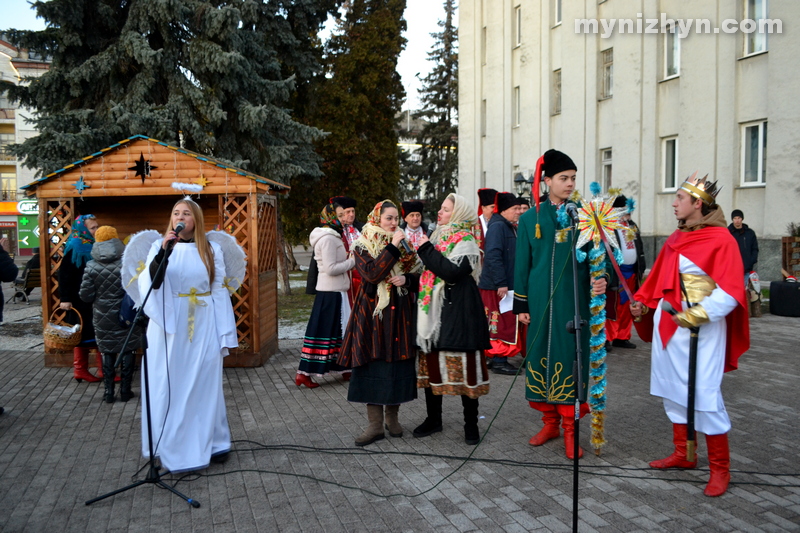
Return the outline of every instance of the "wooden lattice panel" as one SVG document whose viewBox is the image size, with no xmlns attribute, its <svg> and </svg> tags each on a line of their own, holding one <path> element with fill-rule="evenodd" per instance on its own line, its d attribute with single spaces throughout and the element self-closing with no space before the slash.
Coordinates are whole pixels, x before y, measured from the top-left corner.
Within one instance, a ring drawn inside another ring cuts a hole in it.
<svg viewBox="0 0 800 533">
<path fill-rule="evenodd" d="M 250 213 L 250 196 L 234 196 L 224 197 L 220 196 L 221 218 L 224 231 L 233 235 L 244 249 L 248 265 L 241 287 L 232 296 L 232 302 L 237 325 L 239 347 L 246 351 L 254 350 L 254 318 L 251 304 L 252 282 L 251 269 L 249 264 L 252 256 L 252 243 Z"/>
<path fill-rule="evenodd" d="M 43 233 L 40 238 L 41 257 L 51 259 L 42 261 L 43 277 L 43 318 L 46 320 L 60 301 L 58 294 L 59 285 L 58 280 L 58 271 L 61 266 L 64 255 L 64 246 L 71 232 L 72 224 L 76 217 L 74 210 L 74 203 L 72 199 L 61 199 L 40 202 L 40 221 L 39 226 Z"/>
<path fill-rule="evenodd" d="M 258 226 L 258 239 L 259 243 L 258 258 L 259 273 L 276 270 L 277 266 L 277 233 L 274 229 L 277 225 L 275 197 L 264 194 L 259 195 L 257 224 Z"/>
</svg>

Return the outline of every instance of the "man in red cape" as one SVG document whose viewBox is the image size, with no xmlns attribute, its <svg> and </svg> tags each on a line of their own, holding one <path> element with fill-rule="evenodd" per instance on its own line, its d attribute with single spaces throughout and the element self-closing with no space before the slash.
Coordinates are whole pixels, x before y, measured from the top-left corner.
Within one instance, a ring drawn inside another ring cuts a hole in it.
<svg viewBox="0 0 800 533">
<path fill-rule="evenodd" d="M 746 296 L 741 281 L 744 272 L 738 246 L 727 230 L 724 215 L 715 200 L 718 189 L 704 178 L 696 180 L 696 174 L 684 182 L 678 191 L 673 206 L 679 226 L 666 242 L 646 281 L 636 294 L 631 309 L 639 335 L 646 341 L 652 342 L 651 394 L 662 397 L 667 415 L 673 423 L 674 453 L 667 458 L 649 463 L 652 468 L 695 468 L 697 463 L 687 459 L 686 440 L 694 440 L 694 435 L 687 435 L 688 382 L 690 327 L 699 327 L 695 391 L 695 429 L 706 434 L 711 478 L 704 492 L 708 496 L 720 496 L 726 491 L 730 480 L 730 458 L 727 435 L 731 425 L 721 394 L 722 373 L 736 369 L 739 356 L 749 348 L 749 326 Z M 662 302 L 668 302 L 677 312 L 672 316 L 661 309 Z"/>
</svg>

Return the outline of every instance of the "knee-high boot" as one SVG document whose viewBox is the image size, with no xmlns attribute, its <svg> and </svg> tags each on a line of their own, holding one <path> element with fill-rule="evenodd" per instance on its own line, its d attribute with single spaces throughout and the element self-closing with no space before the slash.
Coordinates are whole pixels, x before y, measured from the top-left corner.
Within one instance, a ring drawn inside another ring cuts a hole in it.
<svg viewBox="0 0 800 533">
<path fill-rule="evenodd" d="M 687 424 L 673 424 L 673 436 L 674 452 L 669 456 L 663 459 L 650 462 L 649 464 L 650 468 L 663 469 L 677 468 L 682 469 L 691 469 L 697 466 L 696 457 L 694 462 L 688 462 L 686 452 L 687 428 Z"/>
<path fill-rule="evenodd" d="M 425 387 L 425 394 L 427 417 L 420 425 L 413 430 L 413 436 L 418 438 L 428 436 L 436 432 L 442 432 L 442 395 L 435 395 L 430 387 Z"/>
<path fill-rule="evenodd" d="M 543 424 L 544 424 L 541 430 L 529 440 L 529 444 L 533 446 L 540 446 L 553 439 L 560 437 L 560 432 L 559 425 L 561 421 L 561 417 L 554 406 L 550 406 L 552 410 L 543 411 L 542 418 Z"/>
<path fill-rule="evenodd" d="M 102 353 L 102 371 L 104 386 L 104 401 L 107 403 L 114 403 L 114 386 L 115 370 L 114 366 L 116 359 L 116 354 L 110 353 Z"/>
<path fill-rule="evenodd" d="M 365 446 L 385 437 L 383 428 L 384 414 L 384 409 L 382 405 L 367 404 L 367 411 L 369 424 L 366 430 L 355 441 L 355 446 Z"/>
<path fill-rule="evenodd" d="M 575 431 L 575 417 L 563 416 L 563 420 L 562 427 L 564 431 L 565 452 L 568 459 L 574 459 Z M 578 450 L 578 456 L 580 459 L 583 455 L 583 450 L 579 445 Z"/>
<path fill-rule="evenodd" d="M 104 363 L 103 359 L 103 355 L 98 348 L 95 352 L 96 356 L 96 365 L 97 369 L 96 372 L 96 377 L 102 380 L 104 377 L 104 369 L 103 367 Z M 90 353 L 91 355 L 91 350 Z"/>
<path fill-rule="evenodd" d="M 725 493 L 730 481 L 730 459 L 728 439 L 727 434 L 722 434 L 718 435 L 706 435 L 706 439 L 710 471 L 710 479 L 708 484 L 704 491 L 705 496 L 714 497 L 720 496 Z"/>
<path fill-rule="evenodd" d="M 461 395 L 463 409 L 464 421 L 465 443 L 469 445 L 477 445 L 481 439 L 478 427 L 478 416 L 479 400 L 476 398 L 470 398 L 465 395 Z"/>
<path fill-rule="evenodd" d="M 120 396 L 121 401 L 126 402 L 135 396 L 131 389 L 134 371 L 134 359 L 135 355 L 134 352 L 128 352 L 123 355 L 121 366 L 121 373 Z"/>
<path fill-rule="evenodd" d="M 75 347 L 73 350 L 74 379 L 80 383 L 83 379 L 91 383 L 100 381 L 100 378 L 98 378 L 88 372 L 88 355 L 89 349 L 85 347 Z"/>
<path fill-rule="evenodd" d="M 385 427 L 388 431 L 390 436 L 395 438 L 402 437 L 403 433 L 403 429 L 398 420 L 399 410 L 400 405 L 387 405 L 385 408 Z"/>
</svg>

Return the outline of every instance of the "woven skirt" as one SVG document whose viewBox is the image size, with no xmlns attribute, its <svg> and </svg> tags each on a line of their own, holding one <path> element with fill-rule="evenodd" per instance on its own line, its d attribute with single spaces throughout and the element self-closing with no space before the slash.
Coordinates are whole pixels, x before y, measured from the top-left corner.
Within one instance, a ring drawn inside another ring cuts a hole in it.
<svg viewBox="0 0 800 533">
<path fill-rule="evenodd" d="M 300 362 L 297 373 L 312 376 L 319 376 L 329 373 L 338 373 L 350 371 L 336 363 L 342 343 L 343 335 L 343 303 L 348 306 L 346 313 L 349 319 L 349 303 L 342 293 L 319 291 L 316 295 L 304 338 Z"/>
<path fill-rule="evenodd" d="M 417 398 L 415 359 L 409 359 L 395 362 L 373 361 L 365 365 L 353 368 L 352 377 L 349 383 L 348 398 L 349 402 L 383 405 L 396 405 L 412 401 Z"/>
<path fill-rule="evenodd" d="M 419 368 L 417 378 L 417 385 L 421 388 L 430 387 L 435 395 L 463 395 L 474 399 L 489 393 L 489 376 L 484 355 L 481 351 L 464 352 L 434 351 L 430 353 L 419 352 Z"/>
</svg>

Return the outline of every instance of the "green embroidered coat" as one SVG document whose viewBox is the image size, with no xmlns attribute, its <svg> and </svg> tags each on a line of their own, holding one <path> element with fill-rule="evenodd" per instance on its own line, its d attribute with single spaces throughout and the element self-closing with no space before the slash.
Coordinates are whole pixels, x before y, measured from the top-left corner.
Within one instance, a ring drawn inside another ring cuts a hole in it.
<svg viewBox="0 0 800 533">
<path fill-rule="evenodd" d="M 514 313 L 530 313 L 531 321 L 527 331 L 526 386 L 526 400 L 554 404 L 574 404 L 575 398 L 573 367 L 576 348 L 575 335 L 567 331 L 566 324 L 574 318 L 574 299 L 571 251 L 572 231 L 558 229 L 556 207 L 546 200 L 540 204 L 539 216 L 533 208 L 520 216 L 516 248 L 514 294 Z M 578 265 L 579 295 L 580 314 L 587 324 L 582 330 L 582 380 L 584 391 L 588 391 L 589 357 L 589 342 L 591 333 L 588 326 L 590 316 L 591 278 L 588 259 Z M 537 219 L 541 230 L 541 239 L 535 238 Z M 590 244 L 583 250 L 588 252 Z"/>
</svg>

